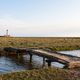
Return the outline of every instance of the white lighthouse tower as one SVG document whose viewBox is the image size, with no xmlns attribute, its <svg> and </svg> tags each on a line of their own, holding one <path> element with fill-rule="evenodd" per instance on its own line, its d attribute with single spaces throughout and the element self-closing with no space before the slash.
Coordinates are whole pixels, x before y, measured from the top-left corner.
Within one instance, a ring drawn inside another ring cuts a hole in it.
<svg viewBox="0 0 80 80">
<path fill-rule="evenodd" d="M 5 37 L 10 37 L 9 32 L 8 34 L 8 30 L 7 28 Z"/>
<path fill-rule="evenodd" d="M 6 31 L 6 36 L 8 36 L 8 28 Z"/>
</svg>

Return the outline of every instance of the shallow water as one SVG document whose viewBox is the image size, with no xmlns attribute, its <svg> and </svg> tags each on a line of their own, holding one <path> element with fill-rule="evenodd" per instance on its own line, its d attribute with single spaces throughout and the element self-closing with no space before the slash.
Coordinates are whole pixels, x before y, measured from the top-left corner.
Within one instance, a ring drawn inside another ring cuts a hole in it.
<svg viewBox="0 0 80 80">
<path fill-rule="evenodd" d="M 0 59 L 0 73 L 3 74 L 1 73 L 6 73 L 18 71 L 24 70 L 28 70 L 36 68 L 41 68 L 43 63 L 43 58 L 42 57 L 34 56 L 33 57 L 32 64 L 30 64 L 29 59 L 30 56 L 28 55 L 23 55 L 23 56 L 19 58 L 15 57 L 9 57 L 1 56 Z M 60 53 L 73 55 L 76 56 L 80 57 L 80 50 L 74 50 L 72 51 L 60 51 Z M 56 67 L 63 68 L 64 65 L 57 62 L 52 62 L 52 67 L 55 66 Z M 46 63 L 46 65 L 47 65 L 47 64 Z"/>
<path fill-rule="evenodd" d="M 73 50 L 71 51 L 60 51 L 60 53 L 67 54 L 75 56 L 80 57 L 80 50 Z"/>
</svg>

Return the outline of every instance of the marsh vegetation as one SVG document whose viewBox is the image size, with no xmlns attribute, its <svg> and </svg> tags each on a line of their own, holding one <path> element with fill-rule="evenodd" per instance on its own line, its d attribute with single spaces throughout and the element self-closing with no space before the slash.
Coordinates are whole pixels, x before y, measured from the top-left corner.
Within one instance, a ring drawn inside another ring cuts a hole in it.
<svg viewBox="0 0 80 80">
<path fill-rule="evenodd" d="M 49 37 L 41 38 L 43 37 L 39 38 L 41 37 L 37 38 L 27 38 L 23 37 L 25 38 L 13 37 L 0 37 L 0 47 L 13 47 L 28 48 L 39 48 L 49 50 L 55 51 L 54 50 L 58 51 L 63 50 L 73 50 L 80 49 L 80 38 L 76 38 L 78 37 L 74 38 L 75 37 L 72 38 L 71 38 L 67 37 L 69 38 L 65 37 L 60 38 L 58 37 Z"/>
<path fill-rule="evenodd" d="M 17 37 L 0 37 L 0 52 L 2 55 L 2 48 L 6 47 L 10 47 L 23 48 L 36 48 L 48 50 L 53 51 L 60 51 L 71 50 L 75 50 L 80 49 L 80 38 L 68 38 L 66 37 L 62 38 L 64 37 L 60 38 L 59 37 L 57 38 L 58 37 L 53 38 L 55 37 L 51 38 L 53 37 L 47 38 L 48 37 L 44 38 L 39 38 L 41 37 L 37 38 L 26 38 L 22 37 L 24 38 L 19 37 L 21 38 Z M 14 79 L 19 80 L 79 80 L 80 78 L 80 69 L 77 70 L 79 71 L 75 70 L 68 70 L 56 68 L 52 67 L 54 68 L 37 69 L 29 70 L 28 70 L 17 72 L 5 74 L 0 75 L 0 79 L 3 80 L 16 80 Z M 62 77 L 63 76 L 65 77 Z"/>
</svg>

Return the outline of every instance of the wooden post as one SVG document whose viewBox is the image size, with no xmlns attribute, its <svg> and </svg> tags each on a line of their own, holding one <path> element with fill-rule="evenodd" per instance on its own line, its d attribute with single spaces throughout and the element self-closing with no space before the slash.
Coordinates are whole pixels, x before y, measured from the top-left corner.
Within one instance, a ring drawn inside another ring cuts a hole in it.
<svg viewBox="0 0 80 80">
<path fill-rule="evenodd" d="M 48 67 L 52 66 L 51 65 L 51 60 L 46 60 L 47 64 L 48 62 Z"/>
<path fill-rule="evenodd" d="M 30 54 L 30 63 L 32 63 L 32 54 Z"/>
<path fill-rule="evenodd" d="M 8 53 L 10 52 L 5 52 L 5 55 L 8 56 Z"/>
<path fill-rule="evenodd" d="M 17 54 L 17 57 L 20 58 L 20 53 L 17 51 L 19 50 L 13 52 L 15 53 L 13 54 Z"/>
<path fill-rule="evenodd" d="M 64 65 L 63 69 L 67 69 L 69 66 L 68 65 Z"/>
<path fill-rule="evenodd" d="M 48 62 L 48 67 L 51 67 L 51 61 Z"/>
<path fill-rule="evenodd" d="M 45 67 L 45 57 L 43 57 L 43 66 L 41 67 Z"/>
<path fill-rule="evenodd" d="M 17 53 L 19 59 L 20 56 L 19 53 Z"/>
</svg>

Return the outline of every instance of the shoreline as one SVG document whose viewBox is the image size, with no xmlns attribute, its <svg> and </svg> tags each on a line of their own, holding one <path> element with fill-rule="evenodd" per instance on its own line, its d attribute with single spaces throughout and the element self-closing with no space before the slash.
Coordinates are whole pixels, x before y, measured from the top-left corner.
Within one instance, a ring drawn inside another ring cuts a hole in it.
<svg viewBox="0 0 80 80">
<path fill-rule="evenodd" d="M 16 80 L 14 79 L 19 80 L 79 80 L 80 78 L 79 74 L 80 76 L 80 72 L 78 71 L 70 70 L 55 68 L 45 68 L 43 69 L 37 69 L 39 70 L 36 69 L 32 70 L 28 70 L 24 71 L 11 73 L 5 74 L 0 75 L 0 78 L 3 80 Z M 62 77 L 63 76 L 65 77 Z"/>
<path fill-rule="evenodd" d="M 80 50 L 80 45 L 79 41 L 80 43 L 80 38 L 20 38 L 16 37 L 18 38 L 12 37 L 7 37 L 3 38 L 5 37 L 0 37 L 0 51 L 1 55 L 5 56 L 4 55 L 3 53 L 4 53 L 3 49 L 6 47 L 10 47 L 23 48 L 37 48 L 53 51 L 58 51 L 73 50 Z M 78 74 L 77 75 L 78 70 L 74 72 L 73 70 L 69 70 L 56 68 L 49 68 L 45 69 L 40 69 L 36 70 L 38 69 L 34 70 L 35 69 L 31 70 L 28 70 L 24 71 L 16 72 L 0 75 L 0 79 L 5 80 L 16 80 L 14 79 L 19 80 L 79 80 L 80 78 L 80 73 Z M 70 73 L 70 75 L 68 71 L 72 72 Z M 80 72 L 80 69 L 79 70 Z M 35 74 L 32 74 L 33 73 Z M 37 74 L 38 73 L 40 74 Z M 62 77 L 63 76 L 65 77 Z"/>
</svg>

